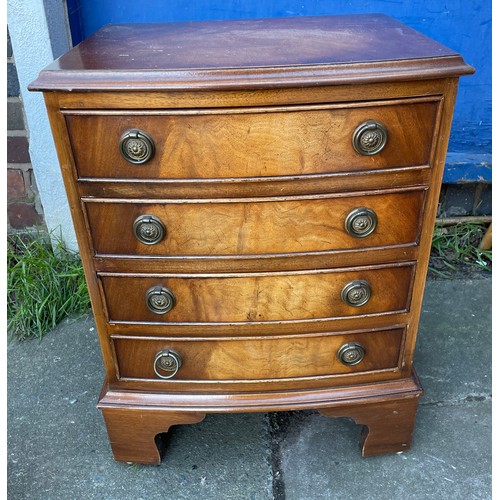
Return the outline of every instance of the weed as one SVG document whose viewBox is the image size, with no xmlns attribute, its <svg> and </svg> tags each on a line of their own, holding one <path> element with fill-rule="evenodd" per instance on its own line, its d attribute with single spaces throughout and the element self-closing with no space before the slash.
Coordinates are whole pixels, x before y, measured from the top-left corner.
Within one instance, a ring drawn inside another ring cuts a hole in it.
<svg viewBox="0 0 500 500">
<path fill-rule="evenodd" d="M 429 270 L 434 274 L 442 278 L 450 278 L 454 272 L 460 271 L 467 267 L 491 271 L 492 259 L 492 250 L 480 250 L 478 247 L 486 229 L 485 225 L 468 222 L 452 226 L 444 227 L 438 225 L 435 227 L 432 245 L 430 265 Z"/>
<path fill-rule="evenodd" d="M 32 337 L 42 338 L 44 334 L 69 314 L 86 312 L 90 306 L 89 297 L 81 262 L 78 254 L 67 249 L 61 238 L 53 238 L 53 246 L 50 242 L 48 236 L 40 232 L 33 234 L 8 236 L 7 263 L 8 291 L 7 303 L 8 331 L 9 339 L 16 338 L 20 340 Z"/>
</svg>

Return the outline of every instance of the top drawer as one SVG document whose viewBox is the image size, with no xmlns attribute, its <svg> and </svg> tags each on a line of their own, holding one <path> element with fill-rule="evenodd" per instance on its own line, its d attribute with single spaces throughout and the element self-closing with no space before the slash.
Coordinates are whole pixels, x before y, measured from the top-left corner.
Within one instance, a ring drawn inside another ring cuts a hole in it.
<svg viewBox="0 0 500 500">
<path fill-rule="evenodd" d="M 79 178 L 164 179 L 200 179 L 247 178 L 265 176 L 286 176 L 426 165 L 431 163 L 433 139 L 440 101 L 439 97 L 359 103 L 277 107 L 185 110 L 113 111 L 89 110 L 64 110 Z"/>
</svg>

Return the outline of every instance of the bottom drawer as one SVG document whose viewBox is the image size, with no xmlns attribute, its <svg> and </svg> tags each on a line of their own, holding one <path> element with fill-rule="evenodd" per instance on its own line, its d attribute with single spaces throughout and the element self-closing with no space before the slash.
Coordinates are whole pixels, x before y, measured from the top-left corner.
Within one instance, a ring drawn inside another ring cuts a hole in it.
<svg viewBox="0 0 500 500">
<path fill-rule="evenodd" d="M 138 379 L 174 381 L 211 382 L 222 381 L 260 381 L 282 379 L 295 379 L 356 373 L 367 371 L 394 369 L 398 368 L 405 328 L 395 328 L 381 331 L 312 334 L 301 336 L 245 337 L 224 339 L 216 338 L 192 338 L 186 339 L 129 337 L 115 336 L 113 340 L 120 380 Z"/>
</svg>

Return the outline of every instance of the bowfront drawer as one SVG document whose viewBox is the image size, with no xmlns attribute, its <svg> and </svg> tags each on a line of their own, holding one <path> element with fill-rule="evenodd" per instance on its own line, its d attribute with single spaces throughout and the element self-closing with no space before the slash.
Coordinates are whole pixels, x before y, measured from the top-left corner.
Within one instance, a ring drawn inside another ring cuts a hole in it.
<svg viewBox="0 0 500 500">
<path fill-rule="evenodd" d="M 120 379 L 144 379 L 178 381 L 248 381 L 325 376 L 397 368 L 405 329 L 399 328 L 383 331 L 333 334 L 327 333 L 297 337 L 279 336 L 262 338 L 216 339 L 172 339 L 125 337 L 114 337 L 113 342 Z"/>
<path fill-rule="evenodd" d="M 79 178 L 164 179 L 203 178 L 210 179 L 300 175 L 388 168 L 430 164 L 434 134 L 440 102 L 437 96 L 415 99 L 358 103 L 279 107 L 183 110 L 117 111 L 64 111 Z"/>
<path fill-rule="evenodd" d="M 106 273 L 99 275 L 110 322 L 199 323 L 290 321 L 407 311 L 409 304 L 409 296 L 414 270 L 413 262 L 398 265 L 374 266 L 352 270 L 333 269 L 312 271 L 226 274 L 134 276 Z"/>
<path fill-rule="evenodd" d="M 97 255 L 162 256 L 191 255 L 243 255 L 276 254 L 329 251 L 416 243 L 418 239 L 425 189 L 420 189 L 382 194 L 355 196 L 320 196 L 310 197 L 208 200 L 176 200 L 156 202 L 96 201 L 88 198 L 84 203 L 91 233 L 94 251 Z"/>
</svg>

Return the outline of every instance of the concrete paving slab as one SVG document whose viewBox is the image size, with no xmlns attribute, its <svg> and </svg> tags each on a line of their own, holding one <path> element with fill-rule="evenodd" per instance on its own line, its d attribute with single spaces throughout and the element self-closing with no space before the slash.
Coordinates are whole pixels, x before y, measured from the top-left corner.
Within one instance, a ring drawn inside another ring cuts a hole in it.
<svg viewBox="0 0 500 500">
<path fill-rule="evenodd" d="M 425 391 L 421 404 L 488 398 L 491 397 L 492 378 L 491 363 L 491 309 L 492 283 L 490 279 L 469 280 L 427 281 L 414 360 L 415 365 Z"/>
<path fill-rule="evenodd" d="M 348 419 L 330 419 L 314 413 L 304 418 L 295 418 L 289 425 L 287 435 L 281 447 L 282 458 L 281 463 L 284 487 L 284 497 L 288 500 L 327 500 L 361 498 L 365 500 L 442 499 L 466 500 L 491 498 L 491 401 L 442 407 L 432 406 L 423 406 L 418 410 L 413 449 L 404 453 L 362 459 L 356 444 L 359 438 L 361 427 Z"/>
<path fill-rule="evenodd" d="M 93 319 L 88 314 L 82 318 L 64 322 L 42 340 L 10 344 L 8 350 L 9 375 L 8 386 L 8 490 L 10 499 L 126 499 L 268 499 L 272 498 L 272 478 L 266 414 L 209 415 L 201 424 L 172 428 L 162 466 L 145 466 L 114 462 L 101 413 L 95 407 L 104 375 Z"/>
</svg>

